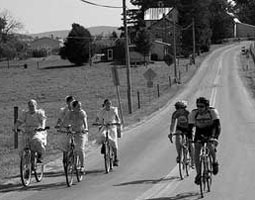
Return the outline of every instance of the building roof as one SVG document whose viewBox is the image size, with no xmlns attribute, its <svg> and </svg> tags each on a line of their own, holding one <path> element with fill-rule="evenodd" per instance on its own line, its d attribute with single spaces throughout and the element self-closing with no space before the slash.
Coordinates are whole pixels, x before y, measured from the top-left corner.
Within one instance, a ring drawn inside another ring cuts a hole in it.
<svg viewBox="0 0 255 200">
<path fill-rule="evenodd" d="M 163 18 L 163 15 L 167 15 L 173 8 L 174 7 L 165 7 L 163 8 L 150 8 L 145 11 L 144 16 L 144 20 L 159 20 Z"/>
</svg>

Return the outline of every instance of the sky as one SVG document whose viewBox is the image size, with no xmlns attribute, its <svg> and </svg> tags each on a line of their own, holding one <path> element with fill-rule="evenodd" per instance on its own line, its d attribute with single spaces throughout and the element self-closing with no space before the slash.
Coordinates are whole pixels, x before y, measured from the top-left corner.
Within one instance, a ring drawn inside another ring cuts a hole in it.
<svg viewBox="0 0 255 200">
<path fill-rule="evenodd" d="M 71 30 L 71 26 L 73 23 L 77 23 L 87 28 L 94 26 L 122 26 L 123 23 L 121 19 L 122 8 L 106 8 L 95 6 L 85 3 L 80 0 L 0 0 L 0 12 L 7 10 L 13 18 L 22 23 L 25 28 L 19 32 L 26 33 L 38 33 L 50 31 L 63 30 Z M 87 0 L 89 1 L 98 4 L 117 7 L 122 7 L 122 0 Z M 130 4 L 129 0 L 126 0 L 127 8 L 135 8 Z"/>
</svg>

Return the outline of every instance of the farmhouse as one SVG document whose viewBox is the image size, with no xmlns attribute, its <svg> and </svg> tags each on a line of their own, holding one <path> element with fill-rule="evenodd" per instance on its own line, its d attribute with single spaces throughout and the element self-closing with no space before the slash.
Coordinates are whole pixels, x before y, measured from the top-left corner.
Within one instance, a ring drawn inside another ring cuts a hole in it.
<svg viewBox="0 0 255 200">
<path fill-rule="evenodd" d="M 174 30 L 177 43 L 180 39 L 180 32 L 181 28 L 178 24 L 178 10 L 175 8 L 170 8 L 164 7 L 166 8 L 150 8 L 145 11 L 144 18 L 147 29 L 149 30 L 152 36 L 154 43 L 151 50 L 151 57 L 154 59 L 159 60 L 163 60 L 165 55 L 168 54 L 173 54 Z"/>
</svg>

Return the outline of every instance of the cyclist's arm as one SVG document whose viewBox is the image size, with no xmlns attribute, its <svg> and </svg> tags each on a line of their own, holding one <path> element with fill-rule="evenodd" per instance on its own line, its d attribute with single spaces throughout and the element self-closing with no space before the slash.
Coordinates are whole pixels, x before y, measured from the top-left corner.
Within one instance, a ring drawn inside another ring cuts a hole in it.
<svg viewBox="0 0 255 200">
<path fill-rule="evenodd" d="M 215 131 L 213 137 L 217 139 L 218 139 L 219 135 L 220 135 L 221 129 L 220 119 L 215 119 L 213 122 L 213 126 Z"/>
<path fill-rule="evenodd" d="M 40 128 L 43 128 L 44 129 L 46 125 L 46 120 L 47 118 L 45 114 L 45 111 L 40 109 L 39 111 L 38 109 L 38 115 L 40 126 L 39 124 Z"/>
<path fill-rule="evenodd" d="M 85 132 L 88 132 L 88 128 L 87 117 L 86 113 L 84 110 L 83 120 L 84 128 Z"/>
<path fill-rule="evenodd" d="M 218 139 L 219 136 L 221 131 L 220 117 L 218 111 L 214 108 L 215 109 L 211 109 L 211 112 L 213 120 L 213 130 L 214 128 L 213 137 L 217 139 Z"/>
<path fill-rule="evenodd" d="M 176 118 L 172 117 L 170 127 L 170 133 L 173 133 L 176 126 L 177 120 Z"/>
<path fill-rule="evenodd" d="M 116 121 L 117 123 L 121 123 L 121 122 L 118 112 L 118 108 L 116 106 L 115 111 L 115 115 Z"/>
</svg>

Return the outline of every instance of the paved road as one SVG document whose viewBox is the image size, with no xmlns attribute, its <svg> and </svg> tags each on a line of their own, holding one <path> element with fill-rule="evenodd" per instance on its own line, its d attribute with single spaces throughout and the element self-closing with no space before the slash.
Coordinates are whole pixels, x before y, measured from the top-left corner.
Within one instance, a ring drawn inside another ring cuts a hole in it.
<svg viewBox="0 0 255 200">
<path fill-rule="evenodd" d="M 69 188 L 66 187 L 61 167 L 47 173 L 47 176 L 42 183 L 34 183 L 27 189 L 22 188 L 20 184 L 13 184 L 0 188 L 0 200 L 19 200 L 23 199 L 30 200 L 71 200 L 79 200 L 83 199 L 94 200 L 159 200 L 200 199 L 199 188 L 193 182 L 195 173 L 191 170 L 191 176 L 181 181 L 178 176 L 178 170 L 175 160 L 176 155 L 174 146 L 169 143 L 167 136 L 169 129 L 170 113 L 173 113 L 173 103 L 178 99 L 186 99 L 190 102 L 189 107 L 190 109 L 194 108 L 195 99 L 200 96 L 206 96 L 211 99 L 211 103 L 219 110 L 222 120 L 222 133 L 218 150 L 220 166 L 220 171 L 218 175 L 213 178 L 213 185 L 212 192 L 205 195 L 205 199 L 229 199 L 233 200 L 248 199 L 254 199 L 255 191 L 255 182 L 253 181 L 255 177 L 254 168 L 255 161 L 254 157 L 255 149 L 255 115 L 253 101 L 249 96 L 244 87 L 238 75 L 238 65 L 240 65 L 240 52 L 242 44 L 237 44 L 222 48 L 217 50 L 207 57 L 192 80 L 186 86 L 179 95 L 172 99 L 167 106 L 144 123 L 136 127 L 125 132 L 123 137 L 120 141 L 120 166 L 108 175 L 104 173 L 103 157 L 97 152 L 91 152 L 88 157 L 87 174 L 85 180 Z M 53 164 L 61 166 L 61 162 Z"/>
</svg>

